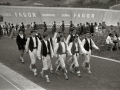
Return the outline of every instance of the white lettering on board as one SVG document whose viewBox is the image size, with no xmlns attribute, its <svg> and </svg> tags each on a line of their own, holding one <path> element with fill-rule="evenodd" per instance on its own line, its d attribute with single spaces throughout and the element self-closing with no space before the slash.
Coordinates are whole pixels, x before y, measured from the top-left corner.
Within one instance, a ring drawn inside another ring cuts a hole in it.
<svg viewBox="0 0 120 90">
<path fill-rule="evenodd" d="M 16 18 L 17 17 L 36 17 L 36 13 L 26 12 L 21 12 L 23 13 L 19 12 L 14 12 Z"/>
<path fill-rule="evenodd" d="M 61 14 L 61 17 L 70 17 L 70 14 Z"/>
<path fill-rule="evenodd" d="M 94 18 L 95 16 L 95 14 L 89 14 L 81 13 L 83 14 L 78 13 L 74 13 L 74 18 Z"/>
<path fill-rule="evenodd" d="M 49 16 L 54 17 L 55 17 L 55 14 L 42 14 L 42 16 L 49 17 Z"/>
</svg>

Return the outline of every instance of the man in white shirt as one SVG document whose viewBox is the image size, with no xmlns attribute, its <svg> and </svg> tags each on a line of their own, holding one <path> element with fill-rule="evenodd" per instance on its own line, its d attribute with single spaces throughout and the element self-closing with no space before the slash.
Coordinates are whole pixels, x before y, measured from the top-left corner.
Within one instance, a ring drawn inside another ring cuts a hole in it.
<svg viewBox="0 0 120 90">
<path fill-rule="evenodd" d="M 66 36 L 62 35 L 60 37 L 60 42 L 58 43 L 56 43 L 55 47 L 55 51 L 54 51 L 56 55 L 57 57 L 58 55 L 58 60 L 57 58 L 58 61 L 56 71 L 57 74 L 59 74 L 60 69 L 61 69 L 64 75 L 66 80 L 68 80 L 67 72 L 65 62 L 66 58 L 68 55 L 72 55 L 70 51 L 68 46 L 67 45 L 65 41 L 65 37 Z"/>
<path fill-rule="evenodd" d="M 56 41 L 57 37 L 56 39 L 58 33 L 56 31 L 53 35 L 51 32 L 46 32 L 49 34 L 49 38 L 48 39 L 51 44 L 53 51 L 54 49 L 54 48 L 57 42 Z"/>
<path fill-rule="evenodd" d="M 37 75 L 37 71 L 36 67 L 35 63 L 36 65 L 36 59 L 39 59 L 40 57 L 40 51 L 39 53 L 38 48 L 41 48 L 41 43 L 39 39 L 34 35 L 36 35 L 36 31 L 32 30 L 31 32 L 31 36 L 27 39 L 26 46 L 25 45 L 26 52 L 28 52 L 31 60 L 30 69 L 30 70 L 34 72 L 34 76 L 35 76 Z"/>
<path fill-rule="evenodd" d="M 73 40 L 74 41 L 69 44 L 69 49 L 71 50 L 72 56 L 68 61 L 70 65 L 70 71 L 72 72 L 76 71 L 79 78 L 80 77 L 81 77 L 79 66 L 78 60 L 79 58 L 79 56 L 81 52 L 79 51 L 82 51 L 82 53 L 87 53 L 84 49 L 81 43 L 78 43 L 81 41 L 77 40 L 80 38 L 78 36 L 74 36 Z M 70 63 L 71 61 L 71 65 Z"/>
<path fill-rule="evenodd" d="M 51 58 L 53 58 L 54 54 L 52 46 L 49 40 L 48 41 L 49 37 L 48 33 L 45 32 L 43 35 L 43 40 L 41 42 L 42 46 L 41 44 L 41 49 L 39 49 L 39 51 L 41 54 L 40 53 L 43 64 L 43 67 L 41 73 L 42 77 L 46 76 L 45 77 L 46 79 L 48 83 L 49 82 L 50 82 L 48 75 L 48 69 L 50 69 L 50 72 L 53 73 L 53 69 L 51 61 Z"/>
<path fill-rule="evenodd" d="M 88 73 L 91 73 L 90 66 L 90 61 L 92 48 L 94 48 L 98 50 L 100 49 L 95 45 L 95 44 L 91 38 L 90 39 L 91 35 L 90 32 L 86 32 L 86 37 L 87 38 L 83 39 L 82 44 L 85 49 L 87 52 L 87 54 L 83 54 L 85 58 L 85 60 L 82 65 L 83 68 L 86 69 L 87 69 Z"/>
<path fill-rule="evenodd" d="M 110 33 L 106 40 L 106 44 L 110 45 L 111 47 L 110 46 L 110 51 L 112 51 L 114 47 L 115 43 L 114 45 L 112 38 L 111 40 L 112 34 Z"/>
</svg>

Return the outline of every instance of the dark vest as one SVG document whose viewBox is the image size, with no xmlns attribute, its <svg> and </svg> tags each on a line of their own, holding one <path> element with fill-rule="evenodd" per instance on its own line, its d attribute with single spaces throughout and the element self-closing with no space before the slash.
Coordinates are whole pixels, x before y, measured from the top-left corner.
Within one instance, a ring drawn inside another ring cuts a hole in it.
<svg viewBox="0 0 120 90">
<path fill-rule="evenodd" d="M 76 53 L 79 53 L 79 44 L 77 42 L 78 47 L 78 51 L 76 51 L 76 46 L 74 41 L 71 49 L 72 56 L 73 55 Z"/>
<path fill-rule="evenodd" d="M 42 42 L 41 50 L 41 54 L 46 57 L 48 53 L 49 54 L 50 54 L 51 57 L 50 43 L 47 39 L 47 41 L 48 48 L 45 43 L 42 39 L 41 44 Z M 47 52 L 47 47 L 48 49 L 48 50 Z"/>
<path fill-rule="evenodd" d="M 73 39 L 74 37 L 71 33 L 71 39 L 70 37 L 69 43 L 73 42 Z"/>
<path fill-rule="evenodd" d="M 33 49 L 37 49 L 38 47 L 38 42 L 37 37 L 35 37 L 36 43 L 36 47 L 34 47 L 34 43 L 32 37 L 30 37 L 29 48 L 32 53 Z"/>
<path fill-rule="evenodd" d="M 90 45 L 89 43 L 87 39 L 88 38 L 85 38 L 85 42 L 84 47 L 86 51 L 89 51 L 90 48 L 92 51 L 92 47 L 91 38 L 90 41 Z"/>
<path fill-rule="evenodd" d="M 57 51 L 57 55 L 58 54 L 62 55 L 60 54 L 66 54 L 66 58 L 67 56 L 67 46 L 64 41 L 65 46 L 65 50 L 66 48 L 65 52 L 63 52 L 63 48 L 60 42 L 59 41 L 59 46 Z"/>
<path fill-rule="evenodd" d="M 60 41 L 60 37 L 57 37 L 57 43 L 61 42 Z"/>
</svg>

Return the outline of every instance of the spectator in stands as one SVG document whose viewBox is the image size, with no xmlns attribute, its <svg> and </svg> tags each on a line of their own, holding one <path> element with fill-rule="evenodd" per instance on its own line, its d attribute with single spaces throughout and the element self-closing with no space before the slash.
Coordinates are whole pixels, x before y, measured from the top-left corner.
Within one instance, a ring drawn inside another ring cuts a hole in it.
<svg viewBox="0 0 120 90">
<path fill-rule="evenodd" d="M 98 27 L 97 22 L 95 22 L 94 27 L 95 36 L 96 35 L 98 35 Z"/>
<path fill-rule="evenodd" d="M 112 34 L 110 33 L 106 40 L 106 44 L 109 45 L 110 45 L 110 51 L 112 51 L 115 45 L 113 42 L 112 38 Z"/>
<path fill-rule="evenodd" d="M 83 26 L 81 22 L 80 24 L 79 28 L 80 27 L 79 31 L 79 35 L 83 35 Z"/>
<path fill-rule="evenodd" d="M 109 31 L 108 29 L 108 34 L 114 34 L 114 32 L 116 32 L 113 26 L 114 25 L 111 25 Z"/>
<path fill-rule="evenodd" d="M 93 37 L 94 31 L 94 27 L 93 23 L 91 23 L 90 28 L 90 32 Z"/>
<path fill-rule="evenodd" d="M 52 28 L 52 33 L 53 35 L 56 31 L 56 22 L 54 21 Z"/>
<path fill-rule="evenodd" d="M 37 25 L 35 21 L 33 25 L 33 30 L 37 30 Z"/>
<path fill-rule="evenodd" d="M 106 34 L 106 26 L 105 22 L 102 22 L 102 32 L 105 37 Z"/>
<path fill-rule="evenodd" d="M 21 26 L 22 31 L 24 28 L 25 30 L 25 27 L 22 21 Z"/>
<path fill-rule="evenodd" d="M 84 23 L 82 27 L 83 34 L 86 34 L 86 28 Z"/>
<path fill-rule="evenodd" d="M 86 23 L 86 24 L 85 28 L 86 26 L 85 33 L 87 32 L 90 32 L 90 25 L 87 21 Z"/>
<path fill-rule="evenodd" d="M 119 36 L 120 36 L 120 26 L 119 21 L 117 24 L 116 31 Z"/>
<path fill-rule="evenodd" d="M 63 20 L 62 22 L 62 26 L 61 24 L 62 32 L 63 33 L 65 33 L 65 25 Z"/>
<path fill-rule="evenodd" d="M 13 39 L 13 38 L 15 35 L 15 28 L 13 24 L 11 24 L 11 30 L 12 28 L 11 32 L 10 37 L 9 39 Z M 22 29 L 20 29 L 24 31 L 23 32 L 25 31 Z"/>
<path fill-rule="evenodd" d="M 47 26 L 45 22 L 43 22 L 44 33 L 45 32 L 47 31 Z"/>
<path fill-rule="evenodd" d="M 10 35 L 10 31 L 11 27 L 10 23 L 8 23 L 8 35 Z"/>
<path fill-rule="evenodd" d="M 120 41 L 118 36 L 116 32 L 113 32 L 112 38 L 110 39 L 112 39 L 114 44 L 115 44 L 117 50 L 119 50 L 120 45 Z"/>
<path fill-rule="evenodd" d="M 19 29 L 19 25 L 17 23 L 16 25 L 15 28 L 16 26 L 16 31 L 20 30 Z"/>
<path fill-rule="evenodd" d="M 80 35 L 80 28 L 79 24 L 77 24 L 76 31 L 77 34 Z"/>
<path fill-rule="evenodd" d="M 98 30 L 98 35 L 101 36 L 103 32 L 102 31 L 102 25 L 103 24 L 99 23 Z"/>
<path fill-rule="evenodd" d="M 74 23 L 73 25 L 72 21 L 70 21 L 69 33 L 70 35 L 74 29 Z"/>
<path fill-rule="evenodd" d="M 8 34 L 8 26 L 6 22 L 5 23 L 4 28 L 6 33 L 6 37 Z"/>
</svg>

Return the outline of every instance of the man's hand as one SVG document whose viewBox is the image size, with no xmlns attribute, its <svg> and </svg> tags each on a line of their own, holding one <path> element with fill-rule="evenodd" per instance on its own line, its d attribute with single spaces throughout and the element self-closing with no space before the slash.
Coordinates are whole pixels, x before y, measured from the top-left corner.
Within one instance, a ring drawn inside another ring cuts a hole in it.
<svg viewBox="0 0 120 90">
<path fill-rule="evenodd" d="M 99 47 L 97 50 L 100 51 Z"/>
<path fill-rule="evenodd" d="M 41 61 L 41 58 L 38 58 L 39 61 Z"/>
</svg>

